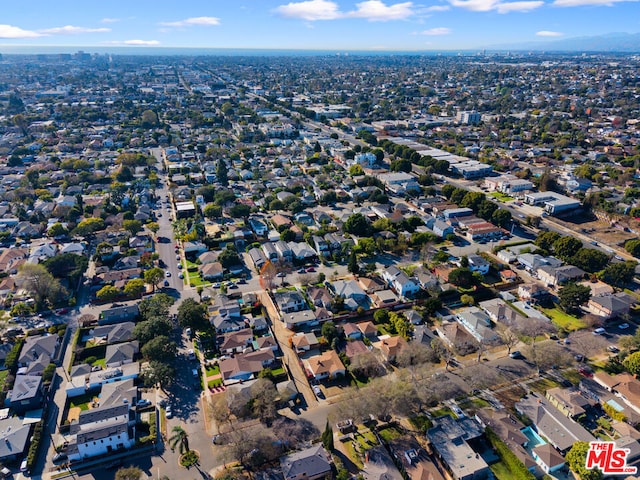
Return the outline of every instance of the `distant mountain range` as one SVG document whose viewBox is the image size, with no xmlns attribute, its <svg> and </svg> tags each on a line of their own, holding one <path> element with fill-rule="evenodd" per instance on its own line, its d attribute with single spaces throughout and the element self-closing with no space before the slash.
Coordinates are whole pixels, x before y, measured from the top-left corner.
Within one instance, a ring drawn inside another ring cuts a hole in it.
<svg viewBox="0 0 640 480">
<path fill-rule="evenodd" d="M 549 41 L 545 41 L 487 46 L 486 50 L 497 50 L 501 51 L 510 50 L 528 50 L 552 52 L 609 52 L 632 53 L 640 53 L 640 33 L 631 34 L 627 33 L 613 33 L 599 36 L 590 36 L 560 39 Z"/>
</svg>

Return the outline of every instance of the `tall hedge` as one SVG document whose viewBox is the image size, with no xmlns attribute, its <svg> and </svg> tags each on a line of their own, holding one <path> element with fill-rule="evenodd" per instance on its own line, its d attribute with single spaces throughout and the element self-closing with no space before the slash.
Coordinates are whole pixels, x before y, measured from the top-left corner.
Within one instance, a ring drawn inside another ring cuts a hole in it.
<svg viewBox="0 0 640 480">
<path fill-rule="evenodd" d="M 516 478 L 524 480 L 536 480 L 536 478 L 516 456 L 502 440 L 488 427 L 485 432 L 487 438 L 503 462 L 514 476 Z"/>
</svg>

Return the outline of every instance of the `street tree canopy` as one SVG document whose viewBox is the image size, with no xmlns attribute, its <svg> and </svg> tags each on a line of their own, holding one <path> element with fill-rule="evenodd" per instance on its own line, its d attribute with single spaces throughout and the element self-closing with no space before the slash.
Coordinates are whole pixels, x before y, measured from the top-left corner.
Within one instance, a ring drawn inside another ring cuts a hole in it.
<svg viewBox="0 0 640 480">
<path fill-rule="evenodd" d="M 179 324 L 183 329 L 188 327 L 195 331 L 205 329 L 209 324 L 206 308 L 195 300 L 191 298 L 186 298 L 178 308 L 178 320 Z"/>
</svg>

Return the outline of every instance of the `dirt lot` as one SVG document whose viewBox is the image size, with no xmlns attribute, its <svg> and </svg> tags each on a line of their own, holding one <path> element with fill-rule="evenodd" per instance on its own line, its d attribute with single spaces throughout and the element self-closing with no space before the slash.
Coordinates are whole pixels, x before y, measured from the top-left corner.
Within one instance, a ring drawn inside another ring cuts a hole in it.
<svg viewBox="0 0 640 480">
<path fill-rule="evenodd" d="M 613 246 L 616 245 L 623 246 L 627 240 L 638 238 L 638 235 L 631 231 L 627 232 L 624 228 L 637 231 L 640 229 L 639 222 L 635 220 L 630 220 L 628 224 L 619 223 L 613 224 L 604 220 L 597 219 L 592 221 L 576 224 L 557 219 L 553 219 L 564 226 L 575 229 L 583 233 L 587 234 L 600 244 Z"/>
</svg>

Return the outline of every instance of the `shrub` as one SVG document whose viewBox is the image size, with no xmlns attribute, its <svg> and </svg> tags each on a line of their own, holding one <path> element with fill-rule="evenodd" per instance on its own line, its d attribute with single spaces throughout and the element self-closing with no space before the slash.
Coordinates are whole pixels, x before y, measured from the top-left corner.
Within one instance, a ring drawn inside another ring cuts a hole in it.
<svg viewBox="0 0 640 480">
<path fill-rule="evenodd" d="M 29 471 L 34 467 L 37 460 L 37 456 L 42 434 L 43 424 L 41 420 L 35 426 L 28 452 L 27 457 L 27 467 Z"/>
<path fill-rule="evenodd" d="M 485 432 L 487 438 L 505 465 L 514 476 L 516 478 L 525 480 L 535 480 L 535 477 L 515 455 L 505 443 L 488 427 Z"/>
</svg>

